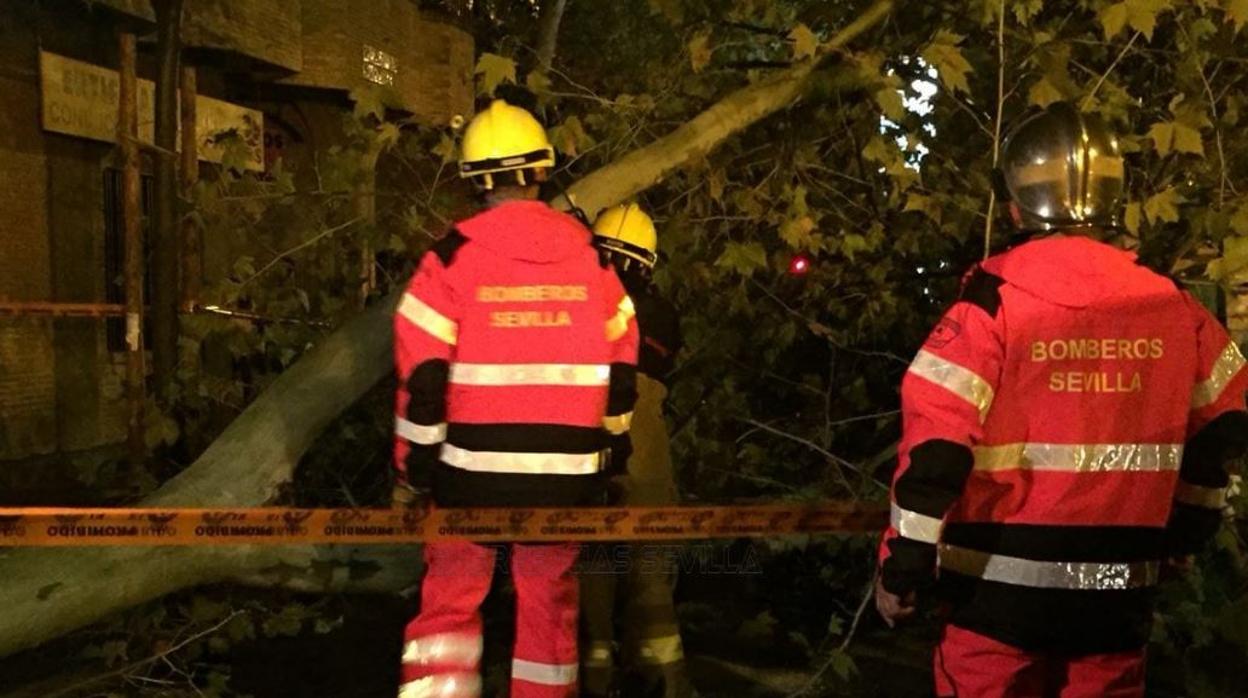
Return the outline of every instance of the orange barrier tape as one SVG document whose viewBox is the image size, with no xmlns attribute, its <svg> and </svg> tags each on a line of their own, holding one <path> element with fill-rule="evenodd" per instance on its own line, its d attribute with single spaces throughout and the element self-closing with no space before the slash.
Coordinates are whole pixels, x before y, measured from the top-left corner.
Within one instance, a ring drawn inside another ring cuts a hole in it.
<svg viewBox="0 0 1248 698">
<path fill-rule="evenodd" d="M 31 546 L 35 547 L 342 544 L 414 543 L 453 539 L 493 542 L 672 540 L 776 536 L 788 534 L 855 533 L 878 531 L 887 523 L 887 511 L 880 507 L 838 502 L 799 505 L 616 508 L 452 509 L 417 510 L 256 508 L 250 509 L 126 509 L 0 508 L 0 546 Z"/>
</svg>

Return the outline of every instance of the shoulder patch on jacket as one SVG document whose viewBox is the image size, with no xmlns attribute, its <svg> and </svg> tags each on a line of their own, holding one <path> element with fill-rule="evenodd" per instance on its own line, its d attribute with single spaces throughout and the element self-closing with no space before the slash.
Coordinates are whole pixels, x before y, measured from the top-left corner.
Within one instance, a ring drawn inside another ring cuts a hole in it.
<svg viewBox="0 0 1248 698">
<path fill-rule="evenodd" d="M 439 257 L 444 267 L 449 267 L 452 263 L 455 256 L 458 251 L 468 240 L 457 228 L 453 228 L 431 247 L 431 251 Z"/>
<path fill-rule="evenodd" d="M 972 273 L 963 288 L 959 300 L 971 303 L 981 308 L 992 317 L 996 317 L 1001 305 L 1001 298 L 999 290 L 1005 281 L 1001 278 L 977 267 Z"/>
</svg>

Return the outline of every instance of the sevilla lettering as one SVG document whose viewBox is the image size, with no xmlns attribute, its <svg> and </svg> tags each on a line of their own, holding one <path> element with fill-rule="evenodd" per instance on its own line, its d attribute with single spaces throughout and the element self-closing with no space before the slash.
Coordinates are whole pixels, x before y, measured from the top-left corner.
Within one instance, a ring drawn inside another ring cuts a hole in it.
<svg viewBox="0 0 1248 698">
<path fill-rule="evenodd" d="M 1120 372 L 1113 373 L 1105 372 L 1053 372 L 1050 377 L 1050 390 L 1054 392 L 1083 393 L 1137 393 L 1142 391 L 1142 378 L 1139 372 L 1128 374 Z"/>
<path fill-rule="evenodd" d="M 573 325 L 570 314 L 566 311 L 498 311 L 490 313 L 491 327 L 508 329 L 538 327 L 564 327 Z"/>
</svg>

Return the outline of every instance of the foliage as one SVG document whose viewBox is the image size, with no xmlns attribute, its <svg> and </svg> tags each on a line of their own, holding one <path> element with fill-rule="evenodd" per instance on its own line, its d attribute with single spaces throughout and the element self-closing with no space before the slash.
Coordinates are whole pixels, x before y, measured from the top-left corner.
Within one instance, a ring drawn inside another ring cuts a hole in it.
<svg viewBox="0 0 1248 698">
<path fill-rule="evenodd" d="M 988 194 L 998 129 L 1033 107 L 1070 99 L 1118 128 L 1131 175 L 1121 243 L 1137 250 L 1146 262 L 1206 292 L 1231 286 L 1248 264 L 1248 139 L 1244 137 L 1245 0 L 975 0 L 904 3 L 883 28 L 829 57 L 825 41 L 865 6 L 857 0 L 665 0 L 568 3 L 554 67 L 546 76 L 531 73 L 539 3 L 427 1 L 460 18 L 479 41 L 478 96 L 507 91 L 539 111 L 563 157 L 556 179 L 566 183 L 683 124 L 724 94 L 798 61 L 822 62 L 803 99 L 646 191 L 640 199 L 662 230 L 658 286 L 682 308 L 686 345 L 670 402 L 676 460 L 685 496 L 706 501 L 791 498 L 883 498 L 898 432 L 897 387 L 906 364 L 972 263 L 1012 242 L 1003 220 L 988 220 Z M 336 145 L 260 178 L 228 167 L 197 190 L 196 211 L 206 236 L 222 249 L 211 304 L 299 322 L 250 322 L 205 315 L 185 324 L 187 351 L 204 359 L 202 371 L 184 365 L 180 439 L 192 453 L 324 331 L 360 306 L 362 263 L 379 270 L 375 295 L 402 281 L 417 253 L 464 209 L 465 190 L 447 184 L 455 147 L 452 134 L 389 118 L 383 93 L 359 93 Z M 830 669 L 823 677 L 853 681 L 852 622 L 871 571 L 871 540 L 849 543 L 770 542 L 769 566 L 802 563 L 765 607 L 733 620 L 727 635 L 775 638 L 782 628 L 796 653 Z M 1162 686 L 1194 696 L 1232 695 L 1225 669 L 1248 655 L 1244 520 L 1228 525 L 1202 573 L 1167 585 L 1156 635 Z M 386 387 L 321 440 L 291 498 L 307 503 L 375 503 L 384 491 Z M 360 221 L 359 183 L 377 171 L 376 221 Z M 303 622 L 297 609 L 252 626 L 279 633 Z M 104 642 L 96 658 L 118 661 L 132 648 Z M 785 273 L 796 254 L 813 261 L 805 276 Z M 381 453 L 356 469 L 340 467 L 352 453 Z"/>
</svg>

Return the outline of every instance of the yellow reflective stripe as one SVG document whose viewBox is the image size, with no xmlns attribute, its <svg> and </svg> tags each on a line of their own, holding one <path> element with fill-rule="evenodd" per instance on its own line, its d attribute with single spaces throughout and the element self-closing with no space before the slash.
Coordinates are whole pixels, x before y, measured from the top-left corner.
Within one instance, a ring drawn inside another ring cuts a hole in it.
<svg viewBox="0 0 1248 698">
<path fill-rule="evenodd" d="M 1183 444 L 1060 444 L 1014 443 L 995 446 L 981 446 L 974 449 L 975 469 L 980 471 L 1025 470 L 1044 470 L 1070 472 L 1153 472 L 1178 470 L 1182 458 Z"/>
<path fill-rule="evenodd" d="M 1228 499 L 1228 493 L 1227 488 L 1214 488 L 1195 485 L 1180 480 L 1176 487 L 1174 497 L 1175 501 L 1197 507 L 1220 510 L 1226 507 Z"/>
<path fill-rule="evenodd" d="M 987 380 L 970 370 L 940 357 L 925 350 L 921 349 L 909 368 L 909 372 L 944 388 L 975 407 L 979 413 L 981 422 L 986 416 L 994 398 L 994 390 Z"/>
<path fill-rule="evenodd" d="M 424 677 L 401 685 L 398 694 L 398 698 L 479 698 L 481 691 L 481 679 L 476 673 L 455 673 Z"/>
<path fill-rule="evenodd" d="M 625 295 L 620 302 L 616 313 L 606 324 L 606 336 L 608 341 L 615 342 L 627 333 L 629 321 L 634 317 L 636 313 L 634 304 L 632 300 L 629 296 Z"/>
<path fill-rule="evenodd" d="M 548 664 L 515 658 L 512 664 L 512 678 L 538 684 L 554 686 L 570 686 L 576 683 L 578 672 L 577 664 Z"/>
<path fill-rule="evenodd" d="M 579 475 L 598 473 L 604 465 L 604 453 L 598 452 L 585 454 L 470 451 L 448 444 L 443 444 L 440 459 L 448 465 L 471 471 L 501 473 Z"/>
<path fill-rule="evenodd" d="M 1238 373 L 1245 367 L 1246 361 L 1235 341 L 1231 341 L 1224 349 L 1212 366 L 1209 378 L 1198 384 L 1193 390 L 1191 404 L 1193 410 L 1200 409 L 1216 402 Z"/>
<path fill-rule="evenodd" d="M 489 364 L 455 363 L 450 367 L 449 382 L 461 385 L 497 386 L 538 385 L 567 386 L 605 386 L 609 384 L 611 366 L 592 364 Z"/>
<path fill-rule="evenodd" d="M 444 343 L 453 345 L 457 343 L 458 326 L 456 322 L 446 317 L 419 299 L 409 293 L 405 293 L 398 307 L 397 312 L 416 326 Z"/>
<path fill-rule="evenodd" d="M 655 665 L 662 665 L 675 663 L 684 660 L 683 649 L 680 634 L 661 637 L 642 639 L 638 644 L 638 658 L 641 663 Z"/>
<path fill-rule="evenodd" d="M 610 642 L 600 641 L 591 642 L 583 662 L 586 667 L 591 668 L 608 668 L 613 665 L 612 656 L 612 646 Z"/>
<path fill-rule="evenodd" d="M 420 425 L 403 418 L 395 416 L 395 434 L 400 437 L 410 442 L 422 445 L 430 445 L 439 443 L 445 440 L 447 429 L 446 423 L 431 425 Z"/>
<path fill-rule="evenodd" d="M 633 415 L 632 411 L 621 415 L 607 416 L 603 417 L 603 423 L 604 429 L 613 435 L 620 435 L 629 431 Z"/>
<path fill-rule="evenodd" d="M 411 665 L 448 664 L 475 668 L 479 663 L 482 652 L 483 642 L 482 637 L 456 633 L 444 633 L 419 638 L 407 641 L 402 658 L 402 663 Z"/>
<path fill-rule="evenodd" d="M 1156 562 L 1106 563 L 1039 561 L 989 553 L 955 546 L 942 545 L 939 550 L 939 564 L 942 569 L 990 581 L 1036 588 L 1079 590 L 1122 590 L 1156 585 L 1160 564 Z"/>
<path fill-rule="evenodd" d="M 891 514 L 890 518 L 892 527 L 902 537 L 920 542 L 934 544 L 939 542 L 943 523 L 942 519 L 928 516 L 904 509 L 895 503 L 891 504 Z"/>
</svg>

